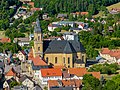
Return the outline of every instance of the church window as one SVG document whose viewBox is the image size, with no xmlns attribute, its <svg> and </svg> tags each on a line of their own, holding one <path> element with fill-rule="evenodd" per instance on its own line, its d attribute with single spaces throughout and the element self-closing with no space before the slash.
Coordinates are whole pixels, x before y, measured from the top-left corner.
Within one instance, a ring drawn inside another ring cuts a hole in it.
<svg viewBox="0 0 120 90">
<path fill-rule="evenodd" d="M 40 51 L 40 47 L 38 47 L 38 51 Z"/>
<path fill-rule="evenodd" d="M 70 64 L 70 58 L 68 56 L 68 64 Z"/>
<path fill-rule="evenodd" d="M 57 57 L 55 57 L 55 63 L 57 63 Z"/>
<path fill-rule="evenodd" d="M 48 63 L 48 57 L 46 57 L 46 63 Z"/>
<path fill-rule="evenodd" d="M 84 56 L 82 56 L 82 62 L 84 62 Z"/>
<path fill-rule="evenodd" d="M 40 36 L 38 36 L 38 40 L 40 40 Z"/>
<path fill-rule="evenodd" d="M 63 57 L 63 63 L 65 63 L 65 57 Z"/>
</svg>

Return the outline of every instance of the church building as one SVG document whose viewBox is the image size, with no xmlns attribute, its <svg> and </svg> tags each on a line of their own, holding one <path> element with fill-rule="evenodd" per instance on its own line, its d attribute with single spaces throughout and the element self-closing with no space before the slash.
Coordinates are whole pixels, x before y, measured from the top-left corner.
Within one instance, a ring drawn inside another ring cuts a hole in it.
<svg viewBox="0 0 120 90">
<path fill-rule="evenodd" d="M 34 45 L 32 49 L 33 49 L 33 53 L 34 57 L 39 56 L 40 56 L 45 60 L 48 65 L 59 66 L 64 66 L 69 68 L 78 67 L 85 67 L 86 61 L 86 53 L 84 48 L 82 44 L 82 43 L 77 40 L 54 40 L 50 41 L 50 40 L 48 41 L 43 39 L 43 34 L 41 29 L 39 20 L 37 19 L 34 29 Z"/>
</svg>

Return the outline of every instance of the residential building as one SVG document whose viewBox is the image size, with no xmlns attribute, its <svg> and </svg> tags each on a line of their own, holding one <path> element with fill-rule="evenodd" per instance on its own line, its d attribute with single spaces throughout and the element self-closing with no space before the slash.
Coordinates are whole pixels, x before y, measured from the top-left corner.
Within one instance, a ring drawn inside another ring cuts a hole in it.
<svg viewBox="0 0 120 90">
<path fill-rule="evenodd" d="M 74 27 L 75 23 L 72 21 L 61 21 L 57 24 L 59 25 L 68 26 Z"/>
<path fill-rule="evenodd" d="M 120 50 L 119 49 L 115 50 L 111 50 L 107 48 L 102 48 L 101 53 L 100 51 L 100 56 L 104 58 L 110 63 L 116 63 L 120 64 Z"/>
<path fill-rule="evenodd" d="M 5 82 L 3 84 L 3 89 L 7 90 L 11 90 L 10 83 L 13 82 L 18 82 L 13 78 L 9 78 L 11 79 L 5 80 Z"/>
<path fill-rule="evenodd" d="M 73 40 L 78 41 L 78 35 L 75 33 L 69 32 L 65 32 L 63 35 L 64 40 Z"/>
<path fill-rule="evenodd" d="M 32 67 L 34 78 L 37 79 L 39 78 L 39 73 L 40 69 L 48 68 L 48 65 L 44 62 L 46 61 L 42 60 L 39 56 L 35 56 L 37 57 L 31 59 L 32 61 L 31 65 Z"/>
<path fill-rule="evenodd" d="M 42 84 L 47 84 L 47 81 L 50 80 L 62 80 L 62 72 L 60 68 L 49 68 L 47 69 L 41 69 L 39 74 L 39 78 Z"/>
<path fill-rule="evenodd" d="M 34 86 L 34 81 L 33 83 L 32 78 L 28 77 L 27 75 L 23 75 L 19 80 L 22 84 L 22 85 L 27 86 L 28 90 L 31 90 Z"/>
<path fill-rule="evenodd" d="M 100 77 L 100 72 L 88 72 L 86 68 L 69 68 L 64 71 L 62 71 L 63 75 L 63 80 L 68 80 L 77 79 L 82 80 L 84 75 L 87 74 L 91 74 L 98 79 L 100 79 L 101 75 Z"/>
<path fill-rule="evenodd" d="M 23 46 L 29 46 L 30 43 L 29 38 L 14 38 L 14 42 L 13 40 L 14 43 L 18 43 L 18 45 Z"/>
<path fill-rule="evenodd" d="M 5 66 L 3 62 L 0 62 L 0 79 L 1 77 L 4 72 L 4 70 Z"/>
<path fill-rule="evenodd" d="M 53 65 L 60 65 L 72 68 L 73 67 L 85 67 L 86 59 L 86 55 L 84 47 L 81 42 L 80 42 L 76 40 L 57 40 L 47 41 L 43 40 L 43 36 L 42 31 L 40 27 L 39 20 L 37 19 L 34 32 L 34 47 L 32 48 L 33 50 L 33 55 L 34 57 L 39 56 L 43 58 L 44 58 L 44 60 L 48 63 L 46 64 Z"/>
<path fill-rule="evenodd" d="M 63 25 L 54 24 L 50 24 L 49 23 L 48 28 L 49 31 L 53 31 L 57 28 L 63 27 L 61 26 Z"/>
<path fill-rule="evenodd" d="M 18 57 L 20 61 L 25 62 L 27 58 L 27 55 L 24 50 L 22 50 L 18 52 L 17 57 Z"/>
<path fill-rule="evenodd" d="M 11 78 L 16 77 L 16 73 L 12 67 L 6 74 L 5 72 L 5 76 L 6 80 L 10 79 Z"/>
<path fill-rule="evenodd" d="M 75 79 L 71 80 L 49 80 L 48 83 L 48 90 L 81 90 L 82 86 L 82 81 L 78 79 Z"/>
</svg>

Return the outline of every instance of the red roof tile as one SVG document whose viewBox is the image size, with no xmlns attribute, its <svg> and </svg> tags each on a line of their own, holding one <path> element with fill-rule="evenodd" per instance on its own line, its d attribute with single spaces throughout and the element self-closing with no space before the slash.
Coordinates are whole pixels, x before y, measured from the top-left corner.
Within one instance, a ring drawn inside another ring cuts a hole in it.
<svg viewBox="0 0 120 90">
<path fill-rule="evenodd" d="M 10 43 L 11 42 L 10 38 L 0 38 L 0 42 L 3 43 Z"/>
<path fill-rule="evenodd" d="M 91 74 L 95 77 L 99 79 L 100 79 L 100 72 L 87 72 L 87 74 Z"/>
<path fill-rule="evenodd" d="M 101 52 L 102 54 L 106 54 L 110 53 L 110 50 L 107 48 L 103 48 Z"/>
<path fill-rule="evenodd" d="M 5 75 L 6 76 L 15 76 L 16 74 L 14 70 L 13 69 L 12 67 Z"/>
<path fill-rule="evenodd" d="M 33 50 L 31 49 L 28 55 L 28 60 L 31 60 L 33 57 Z"/>
<path fill-rule="evenodd" d="M 87 15 L 89 13 L 87 12 L 81 12 L 81 15 Z"/>
<path fill-rule="evenodd" d="M 57 68 L 50 68 L 52 69 L 49 68 L 47 69 L 42 69 L 40 70 L 41 72 L 42 77 L 47 77 L 58 76 L 62 76 L 62 72 L 61 69 Z"/>
<path fill-rule="evenodd" d="M 49 87 L 59 86 L 58 81 L 56 80 L 49 80 L 48 83 Z"/>
<path fill-rule="evenodd" d="M 36 57 L 31 59 L 33 62 L 35 66 L 46 66 L 47 64 L 39 57 L 41 56 L 36 56 Z"/>
<path fill-rule="evenodd" d="M 86 68 L 69 68 L 68 72 L 71 74 L 74 74 L 78 76 L 84 76 L 82 75 L 86 74 L 87 70 Z"/>
</svg>

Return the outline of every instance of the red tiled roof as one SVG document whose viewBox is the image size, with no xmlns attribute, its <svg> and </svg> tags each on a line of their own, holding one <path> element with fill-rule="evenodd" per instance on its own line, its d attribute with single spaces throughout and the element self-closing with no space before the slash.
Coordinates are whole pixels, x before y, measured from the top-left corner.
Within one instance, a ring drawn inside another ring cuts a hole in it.
<svg viewBox="0 0 120 90">
<path fill-rule="evenodd" d="M 68 70 L 70 74 L 74 74 L 78 76 L 84 76 L 82 75 L 86 74 L 87 70 L 86 68 L 69 68 Z"/>
<path fill-rule="evenodd" d="M 31 8 L 31 11 L 40 11 L 42 9 L 38 8 Z"/>
<path fill-rule="evenodd" d="M 87 15 L 89 13 L 87 12 L 81 12 L 81 15 Z"/>
<path fill-rule="evenodd" d="M 15 76 L 16 74 L 14 70 L 13 69 L 12 67 L 5 75 L 6 76 Z"/>
<path fill-rule="evenodd" d="M 49 68 L 47 69 L 42 69 L 40 70 L 41 72 L 42 77 L 47 77 L 58 76 L 62 76 L 62 72 L 61 69 L 57 68 L 50 68 L 52 69 Z"/>
<path fill-rule="evenodd" d="M 120 58 L 120 50 L 110 50 L 107 48 L 103 48 L 101 52 L 101 54 L 107 54 L 111 56 L 112 57 L 114 57 L 118 59 Z"/>
<path fill-rule="evenodd" d="M 56 80 L 49 80 L 48 83 L 49 87 L 59 86 L 58 81 Z"/>
<path fill-rule="evenodd" d="M 11 42 L 10 38 L 0 38 L 0 42 L 3 43 L 10 43 Z"/>
<path fill-rule="evenodd" d="M 74 79 L 70 80 L 49 80 L 48 83 L 49 87 L 52 87 L 59 86 L 60 82 L 62 85 L 63 86 L 67 86 L 80 87 L 82 85 L 82 81 L 77 79 Z"/>
<path fill-rule="evenodd" d="M 62 80 L 63 86 L 71 86 L 75 85 L 75 84 L 74 80 Z"/>
<path fill-rule="evenodd" d="M 33 50 L 31 49 L 28 55 L 28 60 L 30 60 L 34 57 L 33 54 Z"/>
<path fill-rule="evenodd" d="M 32 6 L 33 8 L 34 6 L 34 2 L 29 2 L 28 4 Z"/>
<path fill-rule="evenodd" d="M 100 72 L 87 72 L 87 74 L 91 74 L 95 77 L 99 79 L 100 79 Z"/>
<path fill-rule="evenodd" d="M 41 56 L 36 56 L 36 57 L 31 59 L 33 62 L 35 66 L 46 66 L 47 64 L 39 57 Z"/>
<path fill-rule="evenodd" d="M 107 48 L 103 48 L 101 52 L 102 54 L 106 54 L 110 53 L 110 50 Z"/>
</svg>

